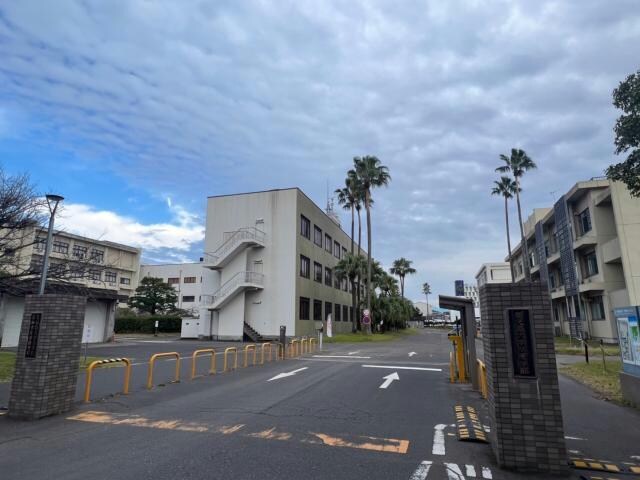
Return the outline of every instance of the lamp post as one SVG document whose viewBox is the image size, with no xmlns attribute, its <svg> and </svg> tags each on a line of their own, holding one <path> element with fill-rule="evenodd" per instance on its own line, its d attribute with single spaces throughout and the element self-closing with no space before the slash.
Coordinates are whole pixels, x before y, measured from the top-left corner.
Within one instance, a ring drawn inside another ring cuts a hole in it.
<svg viewBox="0 0 640 480">
<path fill-rule="evenodd" d="M 42 273 L 39 290 L 40 295 L 44 294 L 49 263 L 49 255 L 51 250 L 54 222 L 56 211 L 60 202 L 64 200 L 63 196 L 52 194 L 47 194 L 46 197 L 47 203 L 50 213 L 50 217 L 43 261 Z"/>
</svg>

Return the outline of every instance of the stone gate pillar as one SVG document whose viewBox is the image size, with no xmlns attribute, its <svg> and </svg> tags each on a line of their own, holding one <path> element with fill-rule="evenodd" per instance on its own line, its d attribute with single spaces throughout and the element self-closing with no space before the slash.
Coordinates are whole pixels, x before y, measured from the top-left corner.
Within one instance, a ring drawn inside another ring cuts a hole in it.
<svg viewBox="0 0 640 480">
<path fill-rule="evenodd" d="M 79 367 L 79 362 L 86 303 L 86 297 L 81 296 L 54 294 L 26 295 L 25 306 L 17 353 L 15 371 L 11 387 L 8 416 L 15 418 L 33 420 L 46 416 L 65 412 L 71 409 L 74 400 Z"/>
<path fill-rule="evenodd" d="M 492 447 L 500 467 L 518 471 L 547 472 L 553 474 L 568 474 L 561 405 L 558 381 L 549 295 L 545 285 L 538 283 L 521 283 L 517 284 L 485 284 L 480 289 L 480 295 L 485 362 L 487 370 L 489 412 L 492 424 L 490 436 Z"/>
</svg>

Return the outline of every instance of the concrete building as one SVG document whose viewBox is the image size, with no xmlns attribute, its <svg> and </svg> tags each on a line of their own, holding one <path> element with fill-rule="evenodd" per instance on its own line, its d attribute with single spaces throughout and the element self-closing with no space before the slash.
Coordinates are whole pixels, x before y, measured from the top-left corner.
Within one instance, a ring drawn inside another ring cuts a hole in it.
<svg viewBox="0 0 640 480">
<path fill-rule="evenodd" d="M 512 279 L 511 277 L 510 264 L 507 262 L 495 262 L 493 263 L 486 263 L 481 266 L 475 277 L 476 279 L 478 290 L 483 284 L 504 283 L 511 283 Z"/>
<path fill-rule="evenodd" d="M 550 208 L 536 209 L 526 222 L 524 228 L 528 249 L 532 280 L 547 283 L 551 298 L 556 334 L 579 336 L 583 334 L 609 342 L 616 342 L 618 337 L 613 308 L 640 305 L 640 199 L 631 197 L 624 184 L 598 178 L 577 183 Z M 524 259 L 520 242 L 513 251 L 516 282 L 524 279 Z"/>
<path fill-rule="evenodd" d="M 64 232 L 55 232 L 53 238 L 47 287 L 47 291 L 58 291 L 81 292 L 88 296 L 83 337 L 83 342 L 105 342 L 113 337 L 116 305 L 125 302 L 138 285 L 138 279 L 141 251 L 136 248 L 111 242 L 92 239 Z M 4 283 L 0 295 L 0 333 L 2 347 L 17 347 L 24 308 L 24 293 L 36 293 L 39 274 L 34 274 L 32 279 L 23 278 L 21 284 Z M 41 271 L 47 233 L 45 229 L 35 227 L 20 235 L 21 245 L 16 245 L 13 255 L 13 264 L 3 267 L 19 271 Z"/>
<path fill-rule="evenodd" d="M 429 319 L 433 314 L 433 305 L 429 304 L 425 303 L 427 302 L 417 301 L 419 302 L 413 302 L 413 304 L 422 314 L 427 319 Z"/>
<path fill-rule="evenodd" d="M 351 331 L 352 310 L 350 289 L 347 281 L 338 281 L 334 273 L 335 264 L 351 249 L 351 238 L 341 229 L 336 214 L 330 209 L 326 213 L 297 188 L 291 188 L 242 194 L 209 197 L 207 206 L 204 265 L 215 273 L 211 282 L 203 281 L 203 297 L 200 336 L 218 339 L 241 339 L 243 335 L 273 338 L 279 336 L 280 326 L 285 326 L 287 335 L 314 335 L 317 327 L 331 315 L 334 332 Z"/>
</svg>

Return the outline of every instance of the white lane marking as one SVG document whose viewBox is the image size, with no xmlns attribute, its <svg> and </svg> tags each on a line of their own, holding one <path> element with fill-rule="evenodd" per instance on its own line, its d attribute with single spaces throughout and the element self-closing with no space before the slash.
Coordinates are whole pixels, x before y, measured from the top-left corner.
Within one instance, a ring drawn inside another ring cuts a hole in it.
<svg viewBox="0 0 640 480">
<path fill-rule="evenodd" d="M 314 355 L 311 357 L 316 358 L 343 358 L 364 359 L 369 359 L 372 357 L 368 356 L 362 356 L 342 355 Z"/>
<path fill-rule="evenodd" d="M 635 455 L 633 455 L 631 456 L 629 457 L 635 460 L 640 460 L 640 456 Z"/>
<path fill-rule="evenodd" d="M 354 355 L 358 353 L 360 353 L 360 351 L 355 351 L 353 352 L 348 352 L 348 355 Z"/>
<path fill-rule="evenodd" d="M 409 351 L 408 356 L 411 357 L 415 355 L 417 355 L 417 353 L 413 351 L 411 352 L 410 353 Z"/>
<path fill-rule="evenodd" d="M 465 467 L 466 472 L 465 473 L 467 477 L 476 477 L 476 471 L 474 465 L 472 465 L 466 464 Z"/>
<path fill-rule="evenodd" d="M 393 373 L 383 377 L 384 381 L 379 387 L 381 389 L 387 389 L 392 382 L 396 380 L 400 380 L 400 378 L 397 372 L 393 372 Z"/>
<path fill-rule="evenodd" d="M 573 440 L 577 440 L 584 441 L 587 439 L 583 438 L 570 436 L 565 436 L 565 439 Z"/>
<path fill-rule="evenodd" d="M 307 369 L 309 367 L 302 367 L 302 368 L 294 370 L 290 372 L 287 372 L 281 373 L 267 380 L 268 382 L 279 379 L 295 375 L 296 374 Z"/>
<path fill-rule="evenodd" d="M 391 369 L 410 370 L 429 371 L 442 372 L 442 369 L 433 368 L 419 367 L 394 366 L 374 365 L 368 365 L 364 364 L 366 365 L 362 365 L 362 367 L 367 368 L 376 368 Z"/>
<path fill-rule="evenodd" d="M 567 450 L 572 454 L 577 455 L 581 453 L 581 451 L 577 450 Z"/>
<path fill-rule="evenodd" d="M 446 428 L 446 424 L 439 424 L 434 427 L 434 432 L 432 452 L 433 455 L 445 455 L 445 439 L 443 431 Z"/>
<path fill-rule="evenodd" d="M 451 480 L 465 480 L 465 479 L 458 465 L 453 463 L 444 463 L 445 466 L 447 470 L 448 479 Z"/>
<path fill-rule="evenodd" d="M 491 470 L 487 467 L 482 466 L 482 478 L 487 479 L 493 479 Z"/>
<path fill-rule="evenodd" d="M 419 465 L 415 471 L 411 476 L 409 480 L 425 480 L 428 474 L 431 467 L 432 463 L 431 461 L 422 461 Z"/>
<path fill-rule="evenodd" d="M 483 427 L 485 431 L 485 432 L 489 433 L 491 430 L 490 431 L 490 426 L 485 424 L 484 423 Z"/>
</svg>

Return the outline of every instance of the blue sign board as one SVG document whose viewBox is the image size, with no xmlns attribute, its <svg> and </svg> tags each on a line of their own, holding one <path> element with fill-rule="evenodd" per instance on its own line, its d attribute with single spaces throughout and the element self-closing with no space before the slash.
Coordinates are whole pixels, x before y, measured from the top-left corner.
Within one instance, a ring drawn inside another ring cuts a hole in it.
<svg viewBox="0 0 640 480">
<path fill-rule="evenodd" d="M 640 312 L 638 307 L 634 306 L 614 309 L 614 315 L 616 319 L 621 356 L 623 364 L 623 371 L 636 376 L 640 376 L 640 326 L 639 324 Z"/>
</svg>

